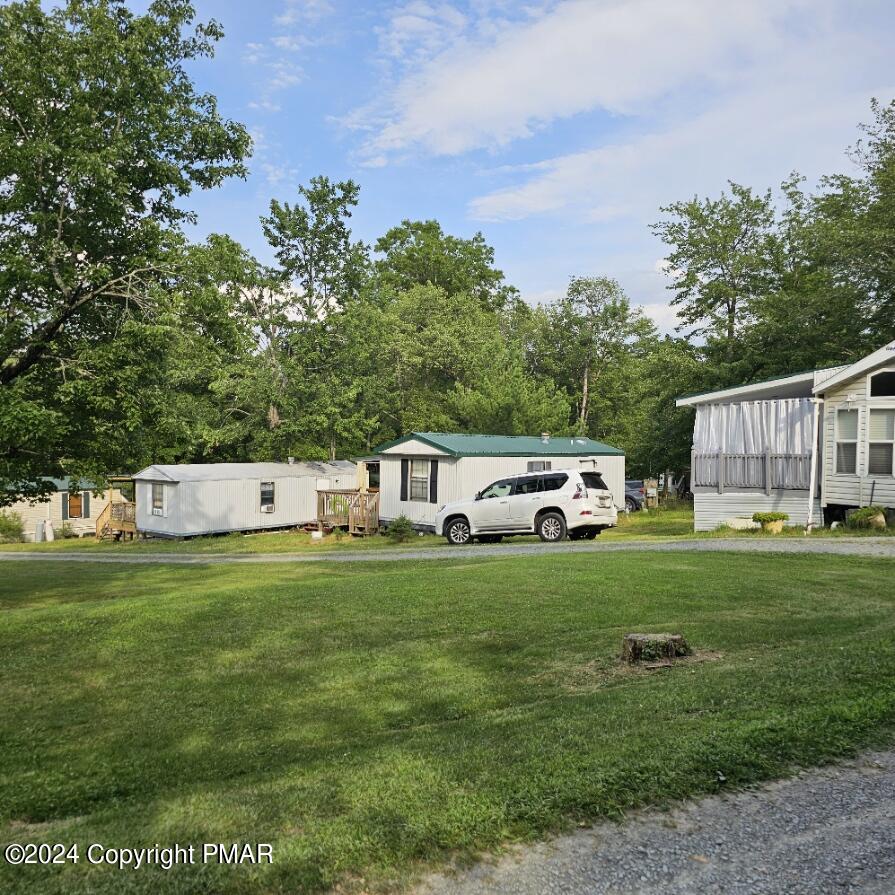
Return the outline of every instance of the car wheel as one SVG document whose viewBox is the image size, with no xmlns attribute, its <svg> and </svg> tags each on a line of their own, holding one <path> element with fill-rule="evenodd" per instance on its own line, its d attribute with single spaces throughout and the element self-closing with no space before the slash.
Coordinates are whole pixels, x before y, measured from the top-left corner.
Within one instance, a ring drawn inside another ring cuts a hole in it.
<svg viewBox="0 0 895 895">
<path fill-rule="evenodd" d="M 634 500 L 630 498 L 626 498 L 625 502 L 625 506 L 627 513 L 636 512 L 639 508 L 638 504 Z"/>
<path fill-rule="evenodd" d="M 553 512 L 549 512 L 541 516 L 537 523 L 537 532 L 540 539 L 546 542 L 555 542 L 563 540 L 566 535 L 566 526 L 564 518 L 559 513 Z"/>
<path fill-rule="evenodd" d="M 453 545 L 461 545 L 468 544 L 471 539 L 471 533 L 468 521 L 462 517 L 458 517 L 449 522 L 446 529 L 445 536 L 449 543 Z"/>
<path fill-rule="evenodd" d="M 487 544 L 499 543 L 503 540 L 503 535 L 482 535 L 477 538 L 480 543 Z"/>
</svg>

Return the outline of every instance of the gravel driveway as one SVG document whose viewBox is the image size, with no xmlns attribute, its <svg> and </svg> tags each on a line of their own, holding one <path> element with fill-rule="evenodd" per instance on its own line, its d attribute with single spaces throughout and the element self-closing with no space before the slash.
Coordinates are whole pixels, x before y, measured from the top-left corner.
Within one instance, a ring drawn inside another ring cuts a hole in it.
<svg viewBox="0 0 895 895">
<path fill-rule="evenodd" d="M 846 765 L 806 772 L 795 778 L 749 791 L 686 803 L 667 813 L 648 811 L 632 813 L 623 824 L 607 823 L 541 844 L 516 848 L 495 863 L 483 863 L 455 875 L 432 876 L 417 889 L 418 895 L 651 895 L 822 895 L 829 893 L 861 893 L 865 895 L 895 894 L 895 752 L 868 754 Z"/>
<path fill-rule="evenodd" d="M 645 551 L 662 552 L 719 551 L 848 555 L 895 558 L 895 538 L 889 537 L 810 539 L 796 538 L 771 540 L 720 538 L 661 541 L 636 540 L 576 543 L 567 541 L 559 544 L 528 543 L 426 548 L 422 549 L 402 548 L 320 553 L 239 554 L 142 552 L 136 553 L 87 551 L 81 552 L 0 552 L 0 560 L 124 563 L 160 563 L 183 564 L 331 562 L 352 562 L 472 558 L 555 553 L 599 553 L 625 551 Z"/>
</svg>

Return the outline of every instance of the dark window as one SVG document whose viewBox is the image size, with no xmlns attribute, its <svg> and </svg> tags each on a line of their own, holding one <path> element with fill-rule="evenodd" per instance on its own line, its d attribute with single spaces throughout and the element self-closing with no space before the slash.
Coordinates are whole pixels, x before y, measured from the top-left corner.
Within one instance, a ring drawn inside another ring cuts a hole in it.
<svg viewBox="0 0 895 895">
<path fill-rule="evenodd" d="M 535 494 L 540 491 L 541 479 L 540 475 L 520 478 L 515 480 L 515 486 L 513 491 L 513 495 Z"/>
<path fill-rule="evenodd" d="M 600 474 L 596 472 L 582 472 L 581 475 L 583 482 L 588 489 L 599 490 L 609 490 L 606 485 Z"/>
<path fill-rule="evenodd" d="M 565 474 L 560 473 L 560 474 L 551 475 L 542 477 L 542 486 L 544 491 L 553 491 L 561 489 L 565 485 L 568 480 L 568 476 Z"/>
<path fill-rule="evenodd" d="M 376 462 L 367 464 L 368 484 L 368 488 L 371 489 L 379 490 L 380 486 L 380 464 Z"/>
<path fill-rule="evenodd" d="M 507 496 L 512 492 L 513 483 L 513 479 L 499 480 L 481 491 L 481 499 L 487 499 Z"/>
<path fill-rule="evenodd" d="M 895 396 L 895 371 L 886 371 L 875 374 L 871 377 L 870 388 L 870 397 L 891 397 Z"/>
<path fill-rule="evenodd" d="M 260 507 L 262 512 L 273 512 L 275 503 L 275 487 L 274 482 L 260 482 Z"/>
<path fill-rule="evenodd" d="M 161 483 L 152 483 L 151 488 L 152 510 L 152 515 L 163 515 L 164 511 L 164 485 Z"/>
<path fill-rule="evenodd" d="M 551 469 L 551 461 L 529 461 L 527 465 L 527 472 L 539 472 L 546 471 Z"/>
</svg>

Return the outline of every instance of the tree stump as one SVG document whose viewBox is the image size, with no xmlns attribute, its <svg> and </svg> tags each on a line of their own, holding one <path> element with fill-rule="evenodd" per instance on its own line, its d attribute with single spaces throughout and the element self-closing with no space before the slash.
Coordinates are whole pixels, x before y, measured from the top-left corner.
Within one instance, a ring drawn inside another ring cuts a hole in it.
<svg viewBox="0 0 895 895">
<path fill-rule="evenodd" d="M 662 633 L 656 634 L 647 634 L 631 633 L 624 636 L 623 642 L 622 659 L 628 663 L 633 664 L 643 661 L 653 662 L 673 659 L 691 654 L 691 649 L 682 635 Z"/>
</svg>

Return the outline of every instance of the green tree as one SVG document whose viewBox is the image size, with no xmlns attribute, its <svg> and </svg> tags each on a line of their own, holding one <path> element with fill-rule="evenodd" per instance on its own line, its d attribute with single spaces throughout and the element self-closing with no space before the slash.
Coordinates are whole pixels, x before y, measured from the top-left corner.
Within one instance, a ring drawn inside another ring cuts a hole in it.
<svg viewBox="0 0 895 895">
<path fill-rule="evenodd" d="M 730 182 L 731 195 L 723 194 L 716 200 L 695 198 L 659 209 L 670 218 L 653 225 L 652 229 L 671 249 L 665 260 L 672 281 L 669 287 L 675 294 L 670 303 L 678 307 L 678 315 L 684 326 L 694 326 L 693 335 L 705 335 L 722 341 L 726 352 L 735 351 L 735 340 L 752 317 L 754 301 L 775 286 L 775 254 L 774 211 L 770 191 L 758 196 L 749 188 Z"/>
<path fill-rule="evenodd" d="M 603 277 L 573 277 L 563 298 L 537 313 L 535 344 L 531 353 L 536 359 L 536 372 L 549 378 L 575 398 L 574 428 L 580 434 L 596 434 L 605 437 L 610 425 L 609 403 L 611 392 L 609 382 L 614 381 L 616 386 L 625 380 L 624 366 L 655 334 L 654 326 L 639 308 L 632 308 L 628 298 L 617 281 Z M 595 425 L 593 409 L 595 393 L 601 412 Z"/>
<path fill-rule="evenodd" d="M 472 296 L 488 310 L 501 309 L 517 295 L 516 290 L 505 283 L 503 272 L 494 267 L 494 249 L 486 243 L 482 233 L 477 233 L 469 240 L 446 234 L 436 220 L 420 221 L 404 220 L 400 225 L 392 228 L 375 243 L 375 250 L 382 256 L 374 262 L 377 273 L 385 289 L 394 292 L 406 291 L 417 285 L 434 285 L 449 295 L 464 293 Z"/>
<path fill-rule="evenodd" d="M 197 92 L 186 68 L 193 60 L 211 55 L 222 30 L 214 21 L 193 26 L 193 8 L 182 0 L 157 0 L 140 16 L 114 0 L 74 0 L 47 13 L 36 0 L 0 7 L 0 251 L 0 422 L 1 477 L 7 500 L 37 475 L 59 474 L 91 463 L 91 441 L 73 435 L 93 429 L 94 418 L 75 417 L 63 401 L 73 376 L 83 380 L 83 389 L 106 381 L 91 370 L 91 349 L 100 352 L 128 326 L 152 325 L 165 312 L 164 303 L 172 269 L 171 254 L 179 252 L 177 229 L 190 216 L 178 204 L 193 188 L 212 188 L 228 176 L 242 176 L 251 141 L 243 127 L 220 116 L 213 96 Z"/>
</svg>

